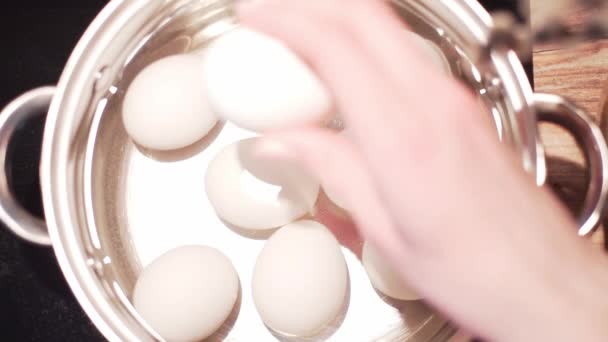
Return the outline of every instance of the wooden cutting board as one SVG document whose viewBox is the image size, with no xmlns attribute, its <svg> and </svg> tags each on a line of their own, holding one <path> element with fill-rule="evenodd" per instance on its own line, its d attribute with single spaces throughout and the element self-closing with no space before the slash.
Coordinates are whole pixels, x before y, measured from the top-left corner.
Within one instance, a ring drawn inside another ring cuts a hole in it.
<svg viewBox="0 0 608 342">
<path fill-rule="evenodd" d="M 598 115 L 601 99 L 608 83 L 608 39 L 577 44 L 572 46 L 558 45 L 536 45 L 533 49 L 533 56 L 535 91 L 540 92 L 552 93 L 565 96 L 584 109 L 599 123 Z M 549 183 L 564 200 L 568 207 L 577 212 L 583 200 L 586 189 L 586 176 L 583 157 L 572 138 L 564 131 L 551 125 L 542 125 L 540 131 L 547 150 L 549 174 Z M 554 0 L 531 0 L 532 21 L 539 17 L 534 15 L 548 10 Z M 567 23 L 575 30 L 579 27 L 586 13 L 582 10 L 571 10 L 567 15 Z M 608 245 L 604 238 L 608 230 L 608 219 L 604 219 L 604 225 L 607 229 L 600 229 L 591 239 L 599 246 Z"/>
</svg>

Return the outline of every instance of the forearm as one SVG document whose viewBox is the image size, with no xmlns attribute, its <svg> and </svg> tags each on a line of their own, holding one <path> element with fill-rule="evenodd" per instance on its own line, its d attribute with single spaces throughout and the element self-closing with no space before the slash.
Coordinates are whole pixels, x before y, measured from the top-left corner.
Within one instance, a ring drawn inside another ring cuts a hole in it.
<svg viewBox="0 0 608 342">
<path fill-rule="evenodd" d="M 497 199 L 469 220 L 451 223 L 459 229 L 443 231 L 443 235 L 455 234 L 442 241 L 450 241 L 440 246 L 436 243 L 434 251 L 416 260 L 424 260 L 415 266 L 414 277 L 421 289 L 433 304 L 469 331 L 490 341 L 608 341 L 608 263 L 604 254 L 576 234 L 576 224 L 550 194 L 531 189 L 524 197 L 530 202 L 515 204 L 511 200 L 504 203 Z"/>
<path fill-rule="evenodd" d="M 546 268 L 537 270 L 527 266 L 496 271 L 496 274 L 503 273 L 504 277 L 501 281 L 491 280 L 470 280 L 463 285 L 469 287 L 461 293 L 467 293 L 454 300 L 459 303 L 448 303 L 449 307 L 457 308 L 457 312 L 448 315 L 457 319 L 466 331 L 471 331 L 489 341 L 507 342 L 520 341 L 608 341 L 608 267 L 603 257 L 596 256 L 583 262 L 558 262 L 569 257 L 566 253 L 551 253 L 557 260 L 551 263 L 546 263 Z M 456 293 L 449 293 L 450 300 L 455 298 Z M 531 271 L 537 274 L 530 276 Z M 461 292 L 454 288 L 454 292 Z"/>
<path fill-rule="evenodd" d="M 608 341 L 608 264 L 604 255 L 593 251 L 591 244 L 566 234 L 556 237 L 561 233 L 547 229 L 553 232 L 552 241 L 540 240 L 540 244 L 530 241 L 529 250 L 519 249 L 520 254 L 527 256 L 520 259 L 523 265 L 504 265 L 505 280 L 497 284 L 496 296 L 502 296 L 502 306 L 494 309 L 504 310 L 502 319 L 499 315 L 489 326 L 493 331 L 488 331 L 492 341 Z M 576 229 L 574 225 L 568 228 Z"/>
<path fill-rule="evenodd" d="M 575 251 L 571 250 L 566 253 L 556 253 L 552 257 L 557 259 L 552 262 L 546 264 L 546 274 L 539 279 L 539 285 L 536 294 L 531 292 L 530 296 L 537 296 L 538 300 L 530 299 L 530 306 L 535 305 L 534 311 L 538 317 L 538 321 L 520 322 L 524 325 L 520 331 L 523 335 L 517 340 L 526 341 L 534 340 L 557 341 L 608 341 L 608 265 L 604 256 L 587 251 Z M 507 341 L 514 341 L 508 335 L 500 340 Z"/>
<path fill-rule="evenodd" d="M 533 316 L 526 322 L 521 322 L 523 329 L 518 330 L 523 334 L 527 331 L 528 335 L 521 335 L 521 341 L 608 341 L 608 259 L 601 250 L 576 234 L 577 227 L 567 212 L 548 191 L 539 191 L 530 196 L 540 205 L 533 207 L 540 212 L 529 223 L 528 229 L 533 229 L 533 233 L 528 236 L 527 242 L 522 242 L 521 253 L 528 253 L 528 272 L 532 272 L 528 305 Z M 505 336 L 501 341 L 514 341 L 509 336 Z"/>
</svg>

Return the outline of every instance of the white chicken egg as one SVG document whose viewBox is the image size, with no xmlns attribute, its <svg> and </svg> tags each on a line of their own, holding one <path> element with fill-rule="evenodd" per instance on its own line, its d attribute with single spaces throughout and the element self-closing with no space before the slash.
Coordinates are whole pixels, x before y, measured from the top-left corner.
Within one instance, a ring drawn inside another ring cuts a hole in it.
<svg viewBox="0 0 608 342">
<path fill-rule="evenodd" d="M 243 128 L 258 132 L 292 125 L 321 123 L 331 115 L 332 103 L 330 95 L 320 80 L 303 61 L 284 45 L 277 40 L 246 28 L 237 28 L 219 37 L 204 52 L 203 73 L 207 88 L 209 100 L 215 112 L 221 117 Z"/>
<path fill-rule="evenodd" d="M 203 246 L 183 246 L 170 251 L 162 255 L 145 268 L 137 280 L 133 294 L 133 305 L 142 318 L 162 337 L 170 342 L 182 342 L 199 341 L 213 334 L 229 316 L 237 300 L 239 293 L 239 281 L 237 273 L 229 259 L 216 249 Z"/>
<path fill-rule="evenodd" d="M 449 63 L 447 59 L 441 50 L 436 44 L 429 40 L 423 37 L 418 34 L 411 31 L 406 31 L 412 36 L 414 40 L 419 46 L 423 52 L 429 59 L 438 69 L 443 71 L 445 74 L 450 75 L 451 71 Z"/>
<path fill-rule="evenodd" d="M 311 212 L 318 196 L 319 184 L 317 180 L 309 174 L 298 164 L 286 161 L 271 161 L 258 157 L 255 151 L 255 145 L 259 138 L 251 138 L 231 144 L 222 149 L 208 165 L 205 182 L 208 199 L 220 218 L 237 227 L 256 230 L 273 229 L 292 222 Z"/>
<path fill-rule="evenodd" d="M 254 303 L 264 323 L 270 328 L 282 334 L 301 337 L 310 336 L 320 332 L 338 316 L 345 303 L 348 285 L 348 273 L 345 260 L 338 242 L 329 230 L 319 222 L 303 220 L 287 225 L 274 233 L 266 243 L 257 259 L 253 273 L 252 288 Z"/>
<path fill-rule="evenodd" d="M 217 123 L 217 118 L 210 110 L 206 96 L 202 74 L 201 58 L 193 55 L 174 55 L 159 60 L 147 66 L 137 75 L 128 88 L 123 103 L 123 123 L 128 134 L 136 143 L 146 148 L 157 150 L 173 150 L 188 146 L 203 138 Z"/>
<path fill-rule="evenodd" d="M 363 247 L 362 256 L 362 262 L 372 285 L 380 292 L 389 297 L 401 300 L 418 300 L 422 298 L 402 280 L 392 266 L 378 253 L 377 249 L 367 242 L 365 242 Z"/>
</svg>

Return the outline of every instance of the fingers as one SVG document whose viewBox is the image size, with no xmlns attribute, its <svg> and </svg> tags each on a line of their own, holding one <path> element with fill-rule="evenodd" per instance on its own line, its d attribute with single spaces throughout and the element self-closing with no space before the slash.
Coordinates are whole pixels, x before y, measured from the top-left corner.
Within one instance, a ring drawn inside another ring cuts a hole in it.
<svg viewBox="0 0 608 342">
<path fill-rule="evenodd" d="M 332 192 L 343 198 L 345 203 L 363 237 L 380 246 L 384 246 L 387 252 L 394 256 L 402 254 L 404 239 L 391 220 L 377 194 L 364 162 L 352 144 L 344 137 L 328 130 L 313 128 L 303 128 L 276 133 L 263 138 L 257 148 L 258 153 L 267 158 L 291 160 L 301 163 L 315 175 L 319 178 L 324 188 L 330 187 Z"/>
<path fill-rule="evenodd" d="M 429 177 L 441 170 L 446 157 L 465 150 L 456 151 L 458 140 L 473 140 L 481 133 L 477 103 L 463 87 L 442 77 L 414 48 L 415 44 L 408 44 L 404 28 L 397 18 L 383 2 L 370 0 L 353 0 L 348 4 L 354 4 L 352 13 L 341 7 L 342 2 L 313 0 L 307 1 L 282 0 L 266 2 L 240 13 L 243 23 L 283 41 L 310 63 L 331 90 L 340 111 L 354 137 L 357 145 L 383 191 L 409 187 L 410 179 Z M 402 194 L 398 192 L 389 196 L 402 201 Z M 403 177 L 407 171 L 411 177 Z"/>
<path fill-rule="evenodd" d="M 334 74 L 348 84 L 351 74 L 355 71 L 368 79 L 354 84 L 361 88 L 370 88 L 379 84 L 385 86 L 378 88 L 400 100 L 401 106 L 399 111 L 385 111 L 380 108 L 368 112 L 367 116 L 371 116 L 389 123 L 398 122 L 402 130 L 412 121 L 425 132 L 430 126 L 426 121 L 441 122 L 450 121 L 450 117 L 469 116 L 476 113 L 472 96 L 457 81 L 449 79 L 433 66 L 412 36 L 406 33 L 405 25 L 383 0 L 353 0 L 348 2 L 313 0 L 305 1 L 284 0 L 280 1 L 266 1 L 240 14 L 243 23 L 277 37 L 310 61 L 335 93 L 338 102 L 342 102 L 337 82 L 332 82 Z M 371 70 L 380 81 L 371 83 L 367 71 Z M 356 68 L 346 68 L 350 65 L 355 67 L 355 63 L 349 63 L 355 57 L 367 64 L 356 63 Z M 354 115 L 345 114 L 347 121 L 355 121 Z M 319 67 L 327 64 L 332 64 L 328 71 Z M 333 58 L 338 63 L 330 63 L 326 58 Z M 331 55 L 327 57 L 327 50 L 331 51 Z M 339 49 L 346 45 L 349 49 Z M 363 98 L 371 98 L 371 93 Z"/>
<path fill-rule="evenodd" d="M 488 143 L 495 139 L 485 125 L 481 124 L 478 115 L 478 104 L 465 89 L 430 72 L 427 79 L 411 78 L 419 70 L 432 70 L 431 66 L 416 54 L 413 47 L 401 43 L 405 36 L 397 18 L 380 1 L 364 0 L 352 0 L 356 14 L 346 15 L 335 2 L 281 0 L 251 7 L 240 15 L 243 23 L 278 38 L 292 48 L 311 64 L 332 91 L 341 114 L 347 123 L 357 149 L 358 164 L 367 166 L 365 178 L 380 205 L 391 206 L 394 217 L 409 227 L 411 219 L 420 216 L 420 209 L 435 201 L 443 186 L 452 186 L 474 176 L 465 175 L 460 180 L 452 170 L 456 168 L 477 170 L 486 166 L 480 159 L 479 149 L 486 149 L 491 154 L 496 151 L 496 145 Z M 386 67 L 393 59 L 397 63 L 415 71 L 391 73 Z M 370 21 L 382 26 L 382 31 L 377 30 L 364 20 L 367 16 Z M 378 42 L 373 39 L 379 32 L 390 38 Z M 357 188 L 357 182 L 346 182 L 350 187 Z M 465 197 L 464 192 L 456 192 L 455 196 Z M 352 171 L 342 165 L 336 165 L 344 170 Z M 403 82 L 394 81 L 399 76 Z M 408 196 L 404 196 L 403 190 L 408 191 Z"/>
<path fill-rule="evenodd" d="M 242 23 L 265 33 L 276 37 L 288 45 L 313 66 L 331 91 L 340 112 L 358 140 L 364 140 L 368 142 L 364 147 L 371 152 L 392 149 L 395 144 L 403 146 L 403 140 L 391 140 L 386 137 L 406 137 L 413 140 L 424 132 L 428 132 L 431 127 L 425 124 L 426 114 L 421 121 L 414 118 L 405 119 L 403 114 L 407 107 L 403 102 L 405 94 L 386 77 L 382 68 L 378 62 L 368 56 L 354 40 L 352 35 L 347 34 L 332 23 L 324 21 L 317 15 L 311 15 L 309 11 L 292 5 L 293 1 L 263 3 L 259 6 L 252 6 L 240 14 Z M 412 111 L 413 117 L 417 111 Z"/>
<path fill-rule="evenodd" d="M 376 61 L 382 68 L 386 77 L 403 83 L 403 75 L 408 75 L 410 79 L 419 80 L 424 79 L 435 83 L 439 86 L 445 86 L 445 74 L 437 69 L 424 53 L 419 48 L 419 44 L 409 32 L 407 25 L 391 8 L 387 1 L 377 0 L 351 0 L 347 3 L 339 1 L 310 0 L 306 1 L 291 0 L 285 1 L 286 5 L 298 8 L 310 15 L 336 25 L 350 36 L 355 43 L 360 47 L 361 51 Z M 400 84 L 406 94 L 412 91 L 418 92 L 421 88 L 413 82 L 406 82 L 406 84 Z"/>
<path fill-rule="evenodd" d="M 340 243 L 342 245 L 350 250 L 359 258 L 361 258 L 363 244 L 364 240 L 358 230 L 352 218 L 346 213 L 341 210 L 336 208 L 336 204 L 332 202 L 327 196 L 320 195 L 316 204 L 315 219 L 326 226 L 334 235 Z"/>
</svg>

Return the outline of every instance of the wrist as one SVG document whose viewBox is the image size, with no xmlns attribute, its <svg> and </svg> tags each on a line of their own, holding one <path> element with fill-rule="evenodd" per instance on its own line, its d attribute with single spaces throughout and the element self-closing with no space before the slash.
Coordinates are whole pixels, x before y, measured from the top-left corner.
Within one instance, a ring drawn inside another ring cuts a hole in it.
<svg viewBox="0 0 608 342">
<path fill-rule="evenodd" d="M 557 256 L 561 262 L 552 261 L 545 266 L 551 267 L 543 277 L 546 283 L 538 288 L 538 301 L 533 301 L 529 305 L 537 305 L 537 320 L 530 320 L 526 323 L 527 327 L 523 331 L 528 330 L 529 335 L 520 337 L 524 340 L 579 341 L 608 341 L 608 325 L 606 320 L 608 316 L 608 261 L 604 255 L 590 251 L 591 245 L 584 243 L 580 243 L 578 252 L 570 251 Z"/>
<path fill-rule="evenodd" d="M 608 341 L 608 260 L 605 255 L 588 250 L 588 255 L 585 261 L 586 265 L 578 269 L 578 273 L 572 272 L 570 287 L 571 298 L 570 302 L 566 303 L 571 308 L 571 312 L 564 312 L 564 323 L 579 326 L 578 334 L 579 332 L 578 340 L 585 341 Z M 586 246 L 588 249 L 592 246 Z"/>
</svg>

